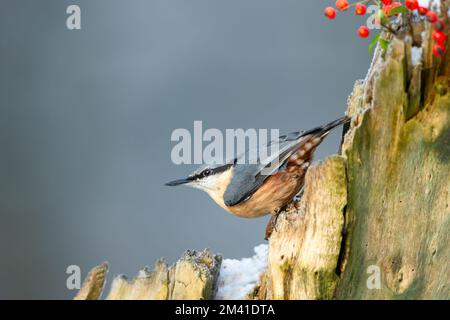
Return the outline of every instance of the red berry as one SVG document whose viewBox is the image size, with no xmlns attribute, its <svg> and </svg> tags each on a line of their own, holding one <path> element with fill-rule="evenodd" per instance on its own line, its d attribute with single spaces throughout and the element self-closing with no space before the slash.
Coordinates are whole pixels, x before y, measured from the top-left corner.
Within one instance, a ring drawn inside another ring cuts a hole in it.
<svg viewBox="0 0 450 320">
<path fill-rule="evenodd" d="M 446 39 L 446 34 L 441 31 L 434 30 L 432 34 L 432 38 L 437 42 L 440 43 L 444 43 Z"/>
<path fill-rule="evenodd" d="M 441 57 L 444 53 L 445 49 L 444 45 L 440 43 L 435 43 L 433 47 L 433 55 L 437 57 Z"/>
<path fill-rule="evenodd" d="M 355 13 L 358 15 L 364 15 L 366 13 L 367 9 L 365 5 L 361 3 L 357 3 L 355 9 Z"/>
<path fill-rule="evenodd" d="M 426 15 L 428 13 L 428 9 L 426 7 L 420 6 L 419 5 L 418 10 L 419 14 L 422 16 Z"/>
<path fill-rule="evenodd" d="M 437 21 L 437 14 L 433 11 L 428 11 L 428 13 L 426 15 L 429 22 L 434 23 Z"/>
<path fill-rule="evenodd" d="M 362 27 L 359 27 L 358 32 L 359 36 L 363 38 L 367 38 L 368 37 L 370 32 L 368 28 L 369 27 L 364 26 L 360 26 Z"/>
<path fill-rule="evenodd" d="M 392 4 L 392 0 L 381 0 L 381 2 L 385 5 L 391 5 Z"/>
<path fill-rule="evenodd" d="M 412 11 L 418 8 L 419 6 L 419 4 L 417 0 L 406 0 L 405 2 L 405 6 L 410 10 Z"/>
<path fill-rule="evenodd" d="M 325 16 L 330 19 L 334 19 L 336 16 L 336 12 L 334 8 L 332 7 L 327 7 L 324 12 Z"/>
<path fill-rule="evenodd" d="M 346 0 L 337 0 L 335 4 L 336 8 L 340 10 L 340 11 L 344 11 L 348 9 L 349 7 L 349 2 Z"/>
<path fill-rule="evenodd" d="M 434 25 L 434 29 L 438 31 L 442 31 L 444 30 L 445 22 L 443 19 L 440 19 L 436 21 Z"/>
</svg>

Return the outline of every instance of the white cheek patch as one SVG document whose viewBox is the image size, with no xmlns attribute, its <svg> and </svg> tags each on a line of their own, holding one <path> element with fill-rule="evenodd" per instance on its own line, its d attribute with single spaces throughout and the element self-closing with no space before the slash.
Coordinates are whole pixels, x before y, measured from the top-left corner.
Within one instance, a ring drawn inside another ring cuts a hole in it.
<svg viewBox="0 0 450 320">
<path fill-rule="evenodd" d="M 197 181 L 194 184 L 197 188 L 206 191 L 214 191 L 220 188 L 221 186 L 220 175 L 214 175 L 207 177 Z"/>
<path fill-rule="evenodd" d="M 203 190 L 203 188 L 201 184 L 200 184 L 199 184 L 197 181 L 193 182 L 187 185 L 193 188 L 199 189 Z"/>
</svg>

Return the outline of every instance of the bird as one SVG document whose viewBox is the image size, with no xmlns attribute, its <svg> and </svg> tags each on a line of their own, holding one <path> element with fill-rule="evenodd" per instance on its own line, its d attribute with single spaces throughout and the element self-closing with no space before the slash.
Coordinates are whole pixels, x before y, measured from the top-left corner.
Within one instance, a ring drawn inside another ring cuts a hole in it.
<svg viewBox="0 0 450 320">
<path fill-rule="evenodd" d="M 303 132 L 293 132 L 281 136 L 261 147 L 268 149 L 272 147 L 276 150 L 276 154 L 265 158 L 257 157 L 257 161 L 250 163 L 240 160 L 244 157 L 249 157 L 250 150 L 223 164 L 204 165 L 185 178 L 167 182 L 166 186 L 178 186 L 183 185 L 196 188 L 206 192 L 219 206 L 238 217 L 249 218 L 257 218 L 270 214 L 271 218 L 266 226 L 265 239 L 269 239 L 278 218 L 278 214 L 290 204 L 303 188 L 305 175 L 312 162 L 315 150 L 329 133 L 333 129 L 350 121 L 349 117 L 345 116 L 326 124 Z"/>
</svg>

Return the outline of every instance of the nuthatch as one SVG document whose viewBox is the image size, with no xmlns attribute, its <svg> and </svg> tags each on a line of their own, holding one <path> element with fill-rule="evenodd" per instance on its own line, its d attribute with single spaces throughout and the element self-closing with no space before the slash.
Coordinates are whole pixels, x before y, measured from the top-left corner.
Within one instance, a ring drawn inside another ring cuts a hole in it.
<svg viewBox="0 0 450 320">
<path fill-rule="evenodd" d="M 262 160 L 252 164 L 238 161 L 241 157 L 248 156 L 249 151 L 227 163 L 223 165 L 210 165 L 197 170 L 186 178 L 165 183 L 169 186 L 185 185 L 200 189 L 208 193 L 217 204 L 229 212 L 240 217 L 253 218 L 273 214 L 266 229 L 266 240 L 269 236 L 275 223 L 277 214 L 290 203 L 303 187 L 305 174 L 312 160 L 315 149 L 319 145 L 332 129 L 349 121 L 349 117 L 343 117 L 325 125 L 303 132 L 295 132 L 281 136 L 276 140 L 270 142 L 266 148 L 273 147 L 273 143 L 277 145 L 275 157 L 268 157 L 267 161 Z M 266 168 L 271 168 L 268 174 Z"/>
</svg>

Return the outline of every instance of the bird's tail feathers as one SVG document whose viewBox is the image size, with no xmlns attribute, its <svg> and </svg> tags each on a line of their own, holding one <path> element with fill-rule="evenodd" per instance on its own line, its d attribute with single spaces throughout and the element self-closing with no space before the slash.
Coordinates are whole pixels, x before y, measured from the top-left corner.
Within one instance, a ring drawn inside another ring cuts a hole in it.
<svg viewBox="0 0 450 320">
<path fill-rule="evenodd" d="M 349 122 L 351 120 L 349 117 L 345 116 L 338 119 L 324 125 L 314 128 L 303 133 L 302 136 L 304 136 L 312 134 L 316 134 L 323 135 L 328 133 L 329 132 L 333 129 L 339 126 Z"/>
</svg>

